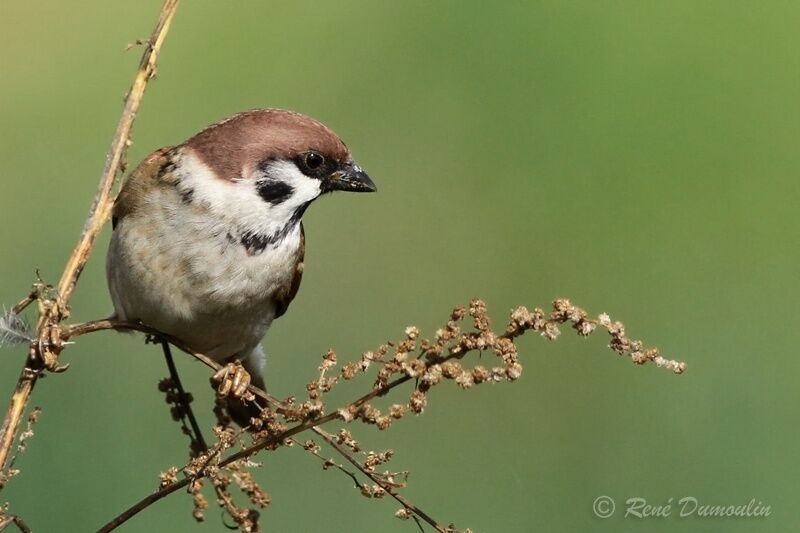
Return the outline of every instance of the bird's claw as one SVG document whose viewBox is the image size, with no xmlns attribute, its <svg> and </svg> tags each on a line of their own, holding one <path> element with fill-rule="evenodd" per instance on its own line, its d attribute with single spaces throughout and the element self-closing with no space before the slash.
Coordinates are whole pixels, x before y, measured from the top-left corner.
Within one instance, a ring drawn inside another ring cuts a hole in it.
<svg viewBox="0 0 800 533">
<path fill-rule="evenodd" d="M 247 400 L 253 395 L 247 391 L 251 381 L 251 378 L 249 374 L 239 361 L 228 364 L 221 368 L 212 376 L 211 381 L 217 388 L 217 392 L 220 397 L 226 397 L 230 395 Z"/>
</svg>

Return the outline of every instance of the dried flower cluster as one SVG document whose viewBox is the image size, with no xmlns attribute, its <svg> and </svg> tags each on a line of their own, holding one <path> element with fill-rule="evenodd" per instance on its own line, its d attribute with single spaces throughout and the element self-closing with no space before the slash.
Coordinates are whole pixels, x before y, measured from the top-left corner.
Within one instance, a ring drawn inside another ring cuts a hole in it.
<svg viewBox="0 0 800 533">
<path fill-rule="evenodd" d="M 632 340 L 626 336 L 624 325 L 618 321 L 612 321 L 608 314 L 604 313 L 600 314 L 596 320 L 590 319 L 587 312 L 571 303 L 568 299 L 558 299 L 553 302 L 553 310 L 549 319 L 545 319 L 545 312 L 537 307 L 532 313 L 526 308 L 521 306 L 514 310 L 511 316 L 512 320 L 506 331 L 507 335 L 514 337 L 528 329 L 540 331 L 543 336 L 551 340 L 555 339 L 560 335 L 559 324 L 570 323 L 580 336 L 587 336 L 594 332 L 598 325 L 605 329 L 611 337 L 609 347 L 620 355 L 629 354 L 633 362 L 637 364 L 644 364 L 651 361 L 660 367 L 664 367 L 678 374 L 683 373 L 686 369 L 686 363 L 667 359 L 661 356 L 658 348 L 646 348 L 641 340 Z"/>
<path fill-rule="evenodd" d="M 559 337 L 561 325 L 568 324 L 581 336 L 588 336 L 600 327 L 610 334 L 609 348 L 621 355 L 628 354 L 634 363 L 643 364 L 649 361 L 678 373 L 685 371 L 685 363 L 663 358 L 656 349 L 646 348 L 642 342 L 628 338 L 622 323 L 613 322 L 605 313 L 591 319 L 587 312 L 565 299 L 555 300 L 549 315 L 539 308 L 530 311 L 521 305 L 512 311 L 509 321 L 500 333 L 493 331 L 485 302 L 475 298 L 468 306 L 456 307 L 443 327 L 437 330 L 432 339 L 423 338 L 417 326 L 407 327 L 400 342 L 388 342 L 362 354 L 358 360 L 345 363 L 336 375 L 330 375 L 339 362 L 333 349 L 324 354 L 316 377 L 305 386 L 306 399 L 290 398 L 280 401 L 253 387 L 242 388 L 242 397 L 251 401 L 257 396 L 268 401 L 269 407 L 261 409 L 260 417 L 251 419 L 250 433 L 234 432 L 220 410 L 220 425 L 215 428 L 217 443 L 184 468 L 194 500 L 194 517 L 202 517 L 207 503 L 201 492 L 203 476 L 211 479 L 218 494 L 217 501 L 243 531 L 255 531 L 254 513 L 236 505 L 227 489 L 233 479 L 256 507 L 263 508 L 270 502 L 269 497 L 254 481 L 247 467 L 252 466 L 249 460 L 257 451 L 297 445 L 321 460 L 324 470 L 334 468 L 348 475 L 363 496 L 378 499 L 391 496 L 403 505 L 395 514 L 399 518 L 426 522 L 439 531 L 459 531 L 453 526 L 443 526 L 399 494 L 398 490 L 406 486 L 408 473 L 385 469 L 394 454 L 393 450 L 367 451 L 347 427 L 341 427 L 334 433 L 325 432 L 320 426 L 337 420 L 346 423 L 357 421 L 385 430 L 409 414 L 421 414 L 428 404 L 428 391 L 448 381 L 465 390 L 484 383 L 512 382 L 520 378 L 523 370 L 515 340 L 530 330 L 552 341 Z M 374 368 L 374 379 L 369 392 L 344 406 L 331 410 L 325 403 L 325 395 L 342 380 L 348 381 L 369 373 Z M 383 411 L 369 402 L 412 380 L 415 384 L 404 402 L 391 404 Z M 293 436 L 304 431 L 312 431 L 367 479 L 362 482 L 357 474 L 323 453 L 322 446 L 312 439 L 299 441 Z M 494 365 L 466 364 L 465 357 L 472 352 L 492 352 L 495 357 Z M 176 482 L 178 469 L 174 467 L 161 477 L 162 484 Z M 242 450 L 222 461 L 222 454 L 238 443 Z M 167 380 L 161 387 L 170 393 Z M 217 369 L 217 375 L 225 374 L 225 369 Z M 472 327 L 464 327 L 468 318 Z"/>
<path fill-rule="evenodd" d="M 170 412 L 173 419 L 181 424 L 181 429 L 184 434 L 190 437 L 190 455 L 193 457 L 205 450 L 205 443 L 195 436 L 189 421 L 190 405 L 193 400 L 193 396 L 189 393 L 184 392 L 177 384 L 173 378 L 164 378 L 158 382 L 158 390 L 165 394 L 165 401 L 170 407 Z"/>
<path fill-rule="evenodd" d="M 14 467 L 18 456 L 26 451 L 27 447 L 27 443 L 34 435 L 33 427 L 38 420 L 41 413 L 41 408 L 37 406 L 32 409 L 28 416 L 25 430 L 19 434 L 17 442 L 17 452 L 10 460 L 7 468 L 0 471 L 0 489 L 4 488 L 11 479 L 19 474 L 20 470 Z"/>
<path fill-rule="evenodd" d="M 245 460 L 222 463 L 223 454 L 241 440 L 241 434 L 231 427 L 215 426 L 213 431 L 217 441 L 211 448 L 195 457 L 190 463 L 183 468 L 183 472 L 190 481 L 188 488 L 193 500 L 193 517 L 198 521 L 203 521 L 208 503 L 202 492 L 204 478 L 210 479 L 217 497 L 217 503 L 233 520 L 240 531 L 251 533 L 260 531 L 258 522 L 260 514 L 257 510 L 244 507 L 237 504 L 229 489 L 234 484 L 249 500 L 255 507 L 264 508 L 271 503 L 271 497 L 257 483 L 247 469 L 254 465 Z M 166 474 L 161 474 L 161 488 L 177 482 L 177 468 L 171 467 Z"/>
<path fill-rule="evenodd" d="M 9 481 L 20 473 L 19 469 L 14 467 L 18 456 L 26 451 L 28 442 L 34 435 L 33 427 L 38 420 L 41 413 L 41 408 L 37 406 L 32 409 L 28 416 L 25 430 L 20 433 L 17 442 L 17 452 L 10 460 L 7 468 L 0 471 L 0 489 L 4 488 Z M 3 531 L 9 525 L 14 524 L 22 533 L 27 533 L 31 531 L 28 526 L 21 517 L 14 515 L 9 512 L 9 503 L 5 502 L 0 508 L 0 531 Z"/>
</svg>

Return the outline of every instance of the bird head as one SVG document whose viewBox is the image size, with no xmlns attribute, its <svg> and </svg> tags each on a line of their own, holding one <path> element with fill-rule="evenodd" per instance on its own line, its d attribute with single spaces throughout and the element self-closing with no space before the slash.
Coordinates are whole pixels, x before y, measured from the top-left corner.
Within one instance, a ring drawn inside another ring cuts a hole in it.
<svg viewBox="0 0 800 533">
<path fill-rule="evenodd" d="M 323 194 L 335 191 L 374 192 L 378 189 L 366 172 L 354 161 L 349 150 L 340 137 L 323 124 L 299 113 L 276 109 L 258 109 L 237 114 L 204 129 L 179 147 L 182 182 L 181 187 L 191 189 L 191 197 L 205 201 L 219 216 L 236 219 L 245 232 L 268 233 L 278 231 L 287 224 L 298 221 L 310 203 Z"/>
</svg>

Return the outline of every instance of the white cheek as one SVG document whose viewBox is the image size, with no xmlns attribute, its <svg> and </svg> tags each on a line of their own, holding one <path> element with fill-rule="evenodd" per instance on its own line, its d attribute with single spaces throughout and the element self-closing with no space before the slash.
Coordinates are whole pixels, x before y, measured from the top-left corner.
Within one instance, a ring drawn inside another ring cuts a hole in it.
<svg viewBox="0 0 800 533">
<path fill-rule="evenodd" d="M 270 165 L 268 172 L 270 178 L 284 182 L 288 184 L 294 189 L 289 199 L 278 206 L 289 204 L 294 208 L 311 201 L 318 197 L 321 193 L 321 184 L 320 180 L 308 177 L 300 171 L 294 163 L 286 161 L 277 161 Z"/>
<path fill-rule="evenodd" d="M 292 162 L 275 162 L 270 169 L 271 176 L 288 184 L 293 188 L 291 195 L 284 202 L 274 205 L 262 200 L 257 191 L 254 178 L 231 181 L 220 179 L 194 154 L 185 150 L 181 155 L 177 171 L 180 177 L 179 188 L 184 191 L 193 190 L 192 199 L 205 203 L 220 220 L 238 228 L 243 232 L 251 232 L 261 234 L 269 234 L 279 230 L 288 222 L 299 207 L 317 198 L 321 192 L 319 180 L 306 177 Z"/>
</svg>

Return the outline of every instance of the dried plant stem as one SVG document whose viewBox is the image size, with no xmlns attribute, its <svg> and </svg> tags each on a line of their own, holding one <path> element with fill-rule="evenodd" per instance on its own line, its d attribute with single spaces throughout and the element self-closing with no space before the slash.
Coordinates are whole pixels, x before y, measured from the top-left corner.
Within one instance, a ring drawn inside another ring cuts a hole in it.
<svg viewBox="0 0 800 533">
<path fill-rule="evenodd" d="M 17 315 L 18 315 L 28 307 L 32 303 L 37 300 L 39 295 L 38 291 L 34 290 L 28 295 L 24 298 L 12 308 L 12 312 Z"/>
<path fill-rule="evenodd" d="M 108 219 L 113 202 L 112 190 L 116 175 L 124 168 L 124 159 L 130 140 L 130 133 L 139 107 L 148 83 L 155 75 L 158 56 L 165 39 L 180 0 L 165 0 L 153 33 L 148 41 L 131 88 L 126 97 L 123 112 L 114 135 L 100 180 L 95 198 L 81 236 L 73 252 L 68 261 L 57 288 L 57 306 L 60 312 L 64 312 L 82 270 L 86 263 L 93 244 L 103 225 Z"/>
<path fill-rule="evenodd" d="M 106 533 L 114 530 L 131 518 L 152 504 L 174 492 L 187 486 L 193 479 L 186 477 L 174 483 L 165 486 L 144 498 L 122 513 L 119 514 L 106 524 L 97 530 L 97 533 Z"/>
<path fill-rule="evenodd" d="M 360 489 L 364 486 L 359 480 L 355 473 L 346 469 L 343 465 L 325 457 L 315 448 L 310 448 L 306 445 L 293 438 L 291 439 L 294 444 L 301 447 L 317 458 L 323 461 L 324 468 L 328 468 L 332 466 L 346 475 L 351 478 L 356 487 Z M 326 432 L 324 432 L 328 437 L 323 436 L 321 428 L 315 427 L 311 429 L 322 436 L 326 440 L 329 438 L 334 439 L 334 437 Z M 420 530 L 424 532 L 424 528 L 422 526 L 417 515 L 411 514 Z M 404 502 L 396 497 L 398 496 L 387 489 L 383 489 L 393 497 L 402 503 Z M 356 465 L 359 470 L 364 472 L 362 466 Z M 409 508 L 403 504 L 405 509 Z"/>
<path fill-rule="evenodd" d="M 350 477 L 357 489 L 363 486 L 354 472 L 346 469 L 343 465 L 325 457 L 319 452 L 318 447 L 313 448 L 309 448 L 306 444 L 302 443 L 293 437 L 290 441 L 296 446 L 301 447 L 312 455 L 323 461 L 324 469 L 332 466 L 349 477 Z"/>
<path fill-rule="evenodd" d="M 106 319 L 88 322 L 67 327 L 65 331 L 65 338 L 72 338 L 93 332 L 105 330 L 135 330 L 159 336 L 210 367 L 219 370 L 221 366 L 206 356 L 192 350 L 182 342 L 156 330 L 140 324 L 120 322 Z M 296 425 L 279 434 L 264 439 L 233 454 L 219 463 L 220 467 L 248 458 L 259 451 L 314 427 L 340 418 L 337 411 L 313 420 L 309 420 Z M 161 487 L 118 515 L 97 531 L 101 533 L 112 531 L 134 516 L 154 503 L 174 492 L 189 485 L 193 478 L 186 477 L 171 484 Z M 393 381 L 381 389 L 373 390 L 347 405 L 351 408 L 356 408 L 400 385 L 410 380 L 407 375 Z M 280 401 L 258 388 L 251 385 L 247 389 L 282 410 L 283 405 Z M 455 354 L 447 357 L 449 359 L 456 356 Z"/>
<path fill-rule="evenodd" d="M 108 319 L 103 319 L 63 327 L 63 340 L 70 339 L 94 332 L 106 330 L 127 331 L 133 330 L 156 336 L 170 343 L 216 371 L 222 368 L 220 364 L 203 354 L 195 351 L 178 339 L 142 324 L 125 322 Z M 375 388 L 347 405 L 344 409 L 355 409 L 375 398 L 383 395 L 392 389 L 412 379 L 406 375 L 398 378 L 381 388 Z M 309 429 L 315 425 L 323 424 L 340 418 L 339 412 L 334 412 L 317 419 L 292 428 L 285 434 L 284 438 Z M 279 411 L 283 411 L 286 407 L 281 401 L 255 386 L 249 384 L 248 391 L 265 400 Z M 276 441 L 269 439 L 238 453 L 236 459 L 244 458 Z M 464 355 L 459 352 L 442 357 L 442 362 Z M 244 453 L 251 449 L 251 453 Z"/>
<path fill-rule="evenodd" d="M 281 442 L 302 432 L 310 429 L 318 425 L 326 423 L 339 418 L 338 413 L 332 413 L 316 420 L 303 422 L 294 426 L 279 434 L 264 439 L 231 455 L 219 463 L 220 468 L 226 466 L 236 461 L 249 458 L 257 452 L 263 449 Z M 174 492 L 189 485 L 193 478 L 186 477 L 173 483 L 160 488 L 142 499 L 124 511 L 98 530 L 98 533 L 106 533 L 115 529 L 134 516 L 154 503 Z M 378 395 L 373 392 L 363 396 L 349 405 L 361 405 Z M 386 391 L 408 380 L 400 378 L 386 387 Z"/>
<path fill-rule="evenodd" d="M 167 340 L 160 340 L 171 381 L 177 395 L 176 404 L 180 409 L 180 418 L 184 432 L 190 436 L 190 449 L 192 458 L 208 453 L 210 449 L 205 440 L 196 417 L 191 406 L 191 397 L 184 389 Z M 223 487 L 214 482 L 214 490 L 225 511 L 236 521 L 236 517 L 234 513 L 236 508 L 230 496 Z M 209 462 L 216 457 L 217 452 L 209 455 Z"/>
<path fill-rule="evenodd" d="M 11 516 L 6 516 L 0 519 L 0 531 L 4 531 L 9 525 L 13 524 L 23 533 L 31 533 L 31 529 L 24 521 L 21 517 L 15 515 Z"/>
<path fill-rule="evenodd" d="M 37 378 L 39 372 L 31 368 L 33 359 L 30 355 L 26 364 L 23 369 L 11 398 L 2 427 L 0 438 L 0 467 L 4 468 L 18 428 L 31 393 Z"/>
<path fill-rule="evenodd" d="M 56 298 L 47 305 L 40 305 L 40 317 L 37 324 L 38 340 L 32 347 L 13 393 L 0 432 L 0 468 L 4 467 L 30 395 L 38 377 L 45 368 L 52 370 L 57 369 L 57 357 L 61 344 L 51 345 L 51 335 L 58 330 L 60 322 L 69 315 L 69 301 L 78 279 L 86 263 L 97 236 L 108 218 L 113 202 L 112 191 L 115 178 L 123 166 L 126 151 L 130 141 L 130 132 L 148 82 L 155 76 L 158 55 L 180 0 L 166 0 L 162 8 L 155 28 L 144 52 L 131 88 L 126 97 L 123 111 L 111 144 L 93 203 L 78 242 L 67 262 L 57 287 Z M 23 309 L 33 301 L 30 295 L 14 308 Z"/>
<path fill-rule="evenodd" d="M 126 322 L 109 319 L 101 319 L 72 325 L 64 326 L 62 332 L 64 340 L 70 339 L 94 332 L 107 330 L 124 331 L 138 331 L 158 338 L 171 344 L 199 361 L 215 371 L 219 370 L 223 367 L 214 360 L 203 354 L 194 350 L 179 339 L 142 324 L 138 323 Z M 282 402 L 259 388 L 249 385 L 248 390 L 279 410 L 284 408 Z"/>
<path fill-rule="evenodd" d="M 292 427 L 281 426 L 215 464 L 215 468 L 223 468 L 240 460 L 248 460 L 259 451 L 280 445 L 303 431 L 312 430 L 321 435 L 327 435 L 318 427 L 334 420 L 350 421 L 357 417 L 384 430 L 391 423 L 367 402 L 411 380 L 418 379 L 419 383 L 409 398 L 408 408 L 417 414 L 423 411 L 425 399 L 425 392 L 446 377 L 466 388 L 478 383 L 518 379 L 522 371 L 513 340 L 529 331 L 535 331 L 552 341 L 559 336 L 558 324 L 569 324 L 581 336 L 589 335 L 598 328 L 606 330 L 611 337 L 609 348 L 620 355 L 628 354 L 633 362 L 640 365 L 649 362 L 679 374 L 685 371 L 686 363 L 663 358 L 657 349 L 647 349 L 641 341 L 627 338 L 622 322 L 612 322 L 608 315 L 602 313 L 597 320 L 589 318 L 587 313 L 564 299 L 555 299 L 549 319 L 539 307 L 532 312 L 521 305 L 511 312 L 511 320 L 504 333 L 498 335 L 491 330 L 485 304 L 482 300 L 473 299 L 468 308 L 455 307 L 446 327 L 438 331 L 436 345 L 424 339 L 417 346 L 418 328 L 406 328 L 406 340 L 398 344 L 384 345 L 377 352 L 365 352 L 354 370 L 351 363 L 342 368 L 342 377 L 347 380 L 368 367 L 365 363 L 375 361 L 383 363 L 378 378 L 370 391 L 341 408 L 323 415 L 324 410 L 308 407 L 304 412 L 292 407 L 293 400 L 286 405 L 252 385 L 247 388 L 254 395 L 265 399 L 288 420 L 300 421 Z M 193 351 L 179 341 L 143 325 L 101 320 L 65 327 L 63 335 L 68 338 L 106 329 L 135 330 L 160 336 L 214 369 L 222 368 L 206 356 Z M 111 531 L 153 503 L 209 474 L 204 468 L 195 469 L 181 480 L 176 478 L 142 499 L 110 521 L 99 531 Z M 455 359 L 462 359 L 467 353 L 491 349 L 505 364 L 489 371 L 481 366 L 466 371 Z M 320 378 L 309 384 L 316 395 L 330 386 L 323 383 L 325 369 L 335 363 L 335 354 L 329 352 L 323 359 Z M 450 527 L 444 529 L 434 520 L 399 495 L 398 499 L 410 515 L 421 518 L 441 531 L 449 531 Z M 475 332 L 463 333 L 457 323 L 468 314 L 473 318 Z M 395 487 L 372 475 L 364 468 L 364 472 L 384 491 L 392 493 Z M 390 345 L 395 346 L 397 351 L 392 360 L 383 359 Z M 409 361 L 408 355 L 418 347 L 421 357 Z M 401 408 L 391 416 L 402 417 L 405 410 Z M 358 467 L 358 460 L 350 461 Z"/>
<path fill-rule="evenodd" d="M 191 433 L 190 437 L 192 450 L 196 448 L 204 452 L 208 450 L 208 447 L 190 404 L 190 398 L 185 391 L 181 382 L 180 377 L 174 362 L 168 341 L 162 340 L 161 344 L 170 376 L 178 395 L 177 400 L 183 408 L 183 412 L 188 420 L 191 427 Z"/>
<path fill-rule="evenodd" d="M 194 478 L 186 477 L 178 481 L 160 488 L 144 498 L 117 516 L 98 530 L 98 533 L 105 533 L 113 530 L 152 504 L 174 492 L 189 485 Z M 314 426 L 314 422 L 307 422 L 288 429 L 280 434 L 265 439 L 230 456 L 219 463 L 220 468 L 226 466 L 236 461 L 250 457 L 259 450 L 283 441 Z"/>
<path fill-rule="evenodd" d="M 341 445 L 333 435 L 315 425 L 311 430 L 325 440 L 329 445 L 366 476 L 409 511 L 423 520 L 441 533 L 446 533 L 447 529 L 403 496 L 396 492 L 392 486 L 387 483 L 373 472 L 365 468 L 353 455 L 348 449 Z"/>
</svg>

